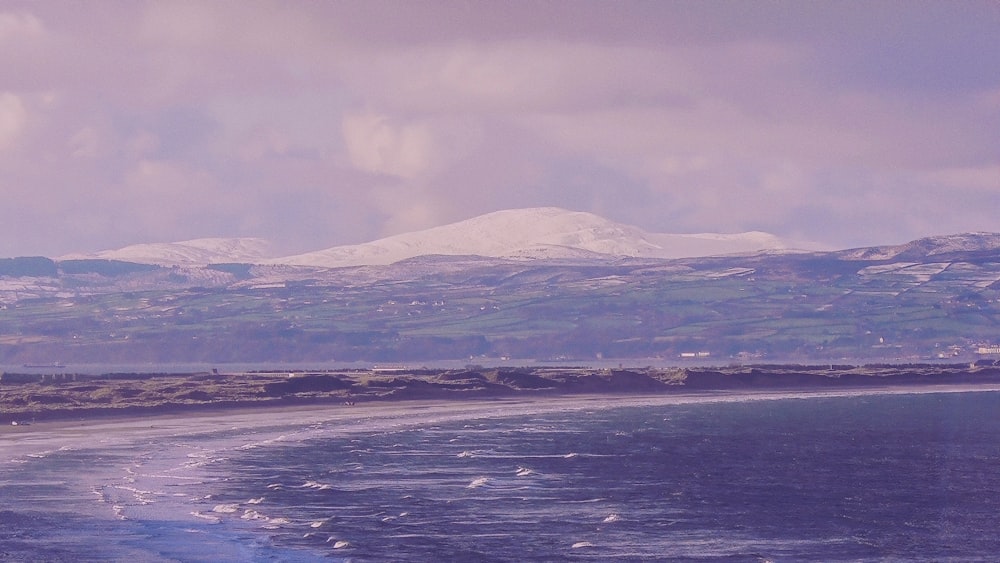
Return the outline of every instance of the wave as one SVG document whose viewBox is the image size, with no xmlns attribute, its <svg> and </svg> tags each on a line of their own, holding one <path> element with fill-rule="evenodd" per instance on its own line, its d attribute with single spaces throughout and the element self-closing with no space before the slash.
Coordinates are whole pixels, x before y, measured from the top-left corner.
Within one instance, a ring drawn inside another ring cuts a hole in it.
<svg viewBox="0 0 1000 563">
<path fill-rule="evenodd" d="M 268 521 L 269 519 L 267 516 L 255 510 L 247 509 L 240 518 L 244 520 L 261 520 Z"/>
<path fill-rule="evenodd" d="M 299 488 L 306 488 L 318 490 L 329 490 L 334 488 L 332 485 L 310 480 L 304 484 Z"/>
<path fill-rule="evenodd" d="M 289 518 L 281 517 L 277 517 L 273 518 L 268 518 L 268 523 L 274 525 L 285 525 L 293 523 Z"/>
<path fill-rule="evenodd" d="M 202 519 L 214 524 L 219 524 L 222 520 L 218 517 L 198 511 L 193 511 L 189 513 L 196 518 Z"/>
<path fill-rule="evenodd" d="M 489 478 L 484 476 L 475 479 L 469 483 L 466 488 L 472 489 L 481 487 L 485 485 L 489 482 Z"/>
</svg>

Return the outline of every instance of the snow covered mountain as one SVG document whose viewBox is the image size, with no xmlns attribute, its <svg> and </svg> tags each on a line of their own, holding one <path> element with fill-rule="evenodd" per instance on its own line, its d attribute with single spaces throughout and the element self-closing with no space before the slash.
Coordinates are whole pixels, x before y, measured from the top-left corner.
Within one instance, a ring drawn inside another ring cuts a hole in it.
<svg viewBox="0 0 1000 563">
<path fill-rule="evenodd" d="M 841 251 L 837 253 L 842 259 L 870 260 L 874 261 L 928 257 L 956 252 L 983 251 L 1000 249 L 1000 233 L 980 232 L 927 237 L 899 245 L 867 247 Z"/>
<path fill-rule="evenodd" d="M 571 259 L 609 257 L 659 258 L 663 259 L 791 249 L 793 245 L 773 235 L 761 232 L 733 234 L 670 234 L 648 233 L 636 227 L 613 222 L 590 213 L 570 211 L 552 207 L 499 211 L 451 224 L 420 231 L 393 236 L 362 244 L 335 247 L 324 250 L 270 260 L 268 263 L 331 268 L 366 265 L 385 265 L 423 255 L 469 255 L 514 259 Z"/>
<path fill-rule="evenodd" d="M 684 258 L 774 250 L 788 250 L 801 247 L 770 234 L 756 231 L 736 234 L 673 234 L 649 233 L 637 227 L 613 222 L 593 214 L 551 207 L 499 211 L 459 222 L 421 231 L 397 235 L 362 244 L 342 246 L 292 256 L 276 257 L 268 241 L 257 238 L 207 238 L 171 243 L 138 244 L 115 250 L 63 256 L 58 260 L 81 259 L 107 259 L 149 264 L 194 266 L 230 262 L 326 268 L 361 266 L 382 266 L 417 257 L 430 255 L 471 256 L 520 260 L 549 259 L 580 261 L 618 257 L 661 259 Z"/>
<path fill-rule="evenodd" d="M 274 256 L 269 242 L 259 238 L 204 238 L 174 243 L 153 243 L 132 245 L 116 250 L 108 250 L 90 254 L 74 254 L 61 257 L 57 260 L 86 259 L 98 259 L 117 260 L 137 263 L 167 265 L 201 265 L 232 262 L 251 263 L 261 263 Z"/>
</svg>

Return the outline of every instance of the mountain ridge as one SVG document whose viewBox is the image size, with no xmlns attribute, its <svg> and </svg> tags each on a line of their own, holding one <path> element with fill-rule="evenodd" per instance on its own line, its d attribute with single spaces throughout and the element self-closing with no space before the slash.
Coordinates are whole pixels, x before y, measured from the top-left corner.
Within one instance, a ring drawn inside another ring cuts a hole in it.
<svg viewBox="0 0 1000 563">
<path fill-rule="evenodd" d="M 206 238 L 170 243 L 145 243 L 87 254 L 77 253 L 61 256 L 58 260 L 83 259 L 103 259 L 173 266 L 233 262 L 330 268 L 387 265 L 414 257 L 431 255 L 474 256 L 520 260 L 549 259 L 606 259 L 610 257 L 669 259 L 775 250 L 790 250 L 797 245 L 772 234 L 759 231 L 732 234 L 710 233 L 683 234 L 651 233 L 634 226 L 618 223 L 588 212 L 570 211 L 554 206 L 496 211 L 461 221 L 417 231 L 390 236 L 359 244 L 335 246 L 315 251 L 287 256 L 276 256 L 270 243 L 262 238 Z"/>
<path fill-rule="evenodd" d="M 0 330 L 0 366 L 59 361 L 76 363 L 209 361 L 216 362 L 329 360 L 394 362 L 478 358 L 714 358 L 737 361 L 778 358 L 842 363 L 846 357 L 875 361 L 906 361 L 948 358 L 972 362 L 999 349 L 996 327 L 1000 326 L 1000 234 L 970 233 L 923 238 L 902 245 L 819 252 L 770 251 L 671 260 L 592 253 L 574 247 L 572 257 L 562 258 L 565 247 L 534 247 L 539 259 L 495 258 L 472 255 L 421 255 L 388 264 L 338 268 L 226 262 L 207 265 L 149 266 L 105 259 L 54 261 L 45 257 L 0 259 L 0 306 L 7 330 Z"/>
<path fill-rule="evenodd" d="M 982 232 L 967 232 L 948 235 L 935 235 L 921 238 L 897 245 L 882 245 L 843 250 L 835 252 L 839 257 L 846 259 L 873 260 L 891 260 L 909 257 L 927 257 L 955 252 L 964 252 L 1000 249 L 1000 233 Z"/>
<path fill-rule="evenodd" d="M 340 267 L 363 265 L 385 265 L 421 255 L 474 255 L 495 258 L 526 259 L 551 258 L 576 258 L 582 255 L 669 259 L 702 255 L 727 254 L 789 248 L 790 244 L 771 234 L 759 232 L 732 234 L 681 234 L 649 233 L 637 227 L 614 222 L 591 213 L 572 211 L 554 207 L 542 207 L 499 211 L 421 231 L 392 236 L 357 245 L 338 246 L 323 250 L 276 259 L 270 262 L 305 266 Z"/>
<path fill-rule="evenodd" d="M 287 256 L 278 255 L 273 244 L 263 238 L 204 238 L 172 243 L 145 243 L 91 253 L 75 253 L 57 257 L 56 261 L 98 259 L 164 266 L 206 266 L 212 264 L 232 263 L 329 269 L 364 266 L 386 266 L 421 257 L 474 257 L 518 261 L 551 260 L 585 263 L 629 258 L 638 259 L 665 260 L 762 253 L 829 253 L 840 260 L 883 261 L 923 258 L 957 252 L 1000 250 L 1000 233 L 974 232 L 923 237 L 903 244 L 862 247 L 842 250 L 812 249 L 765 232 L 755 231 L 733 234 L 706 233 L 684 234 L 651 233 L 634 226 L 614 222 L 594 214 L 553 207 L 540 207 L 498 211 L 424 230 L 395 235 L 360 244 L 335 246 L 320 250 Z"/>
<path fill-rule="evenodd" d="M 273 244 L 264 239 L 252 237 L 203 238 L 171 243 L 143 243 L 131 245 L 118 249 L 101 251 L 94 253 L 75 253 L 58 257 L 58 261 L 94 259 L 114 260 L 146 264 L 153 264 L 170 266 L 179 265 L 205 265 L 213 263 L 238 262 L 258 262 L 266 259 L 273 254 Z"/>
</svg>

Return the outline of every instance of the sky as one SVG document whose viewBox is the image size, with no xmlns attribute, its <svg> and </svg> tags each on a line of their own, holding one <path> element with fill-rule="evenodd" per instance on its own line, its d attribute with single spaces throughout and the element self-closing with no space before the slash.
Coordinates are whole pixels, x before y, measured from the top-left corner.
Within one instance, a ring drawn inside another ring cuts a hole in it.
<svg viewBox="0 0 1000 563">
<path fill-rule="evenodd" d="M 549 206 L 585 211 L 654 232 L 677 233 L 762 231 L 836 248 L 900 243 L 927 235 L 1000 230 L 1000 7 L 997 1 L 652 1 L 626 0 L 380 1 L 19 1 L 0 0 L 0 256 L 49 256 L 208 237 L 264 237 L 288 253 L 316 250 L 436 226 L 503 209 Z"/>
</svg>

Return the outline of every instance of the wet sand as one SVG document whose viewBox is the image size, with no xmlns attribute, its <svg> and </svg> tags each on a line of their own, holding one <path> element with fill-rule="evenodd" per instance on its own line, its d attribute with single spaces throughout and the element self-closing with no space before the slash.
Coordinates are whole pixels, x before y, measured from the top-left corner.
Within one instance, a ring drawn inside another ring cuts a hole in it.
<svg viewBox="0 0 1000 563">
<path fill-rule="evenodd" d="M 230 430 L 266 436 L 280 436 L 322 426 L 326 431 L 351 432 L 369 432 L 443 421 L 501 417 L 570 410 L 597 410 L 620 407 L 697 403 L 845 397 L 864 395 L 987 392 L 1000 392 L 1000 381 L 982 384 L 949 384 L 805 390 L 705 390 L 651 395 L 620 395 L 535 396 L 470 400 L 375 401 L 351 406 L 341 404 L 282 406 L 261 408 L 231 407 L 204 408 L 194 411 L 172 413 L 160 411 L 143 416 L 99 417 L 76 419 L 56 419 L 28 424 L 0 426 L 0 459 L 7 460 L 25 456 L 36 456 L 65 447 L 77 449 L 98 446 L 94 439 L 110 437 L 128 442 L 155 441 L 164 437 L 192 436 Z"/>
</svg>

